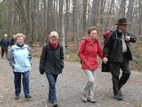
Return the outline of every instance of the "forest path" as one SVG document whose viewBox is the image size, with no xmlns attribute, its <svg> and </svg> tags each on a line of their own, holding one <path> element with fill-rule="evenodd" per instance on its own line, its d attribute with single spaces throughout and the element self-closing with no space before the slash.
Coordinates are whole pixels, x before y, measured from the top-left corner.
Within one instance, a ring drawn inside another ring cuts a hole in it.
<svg viewBox="0 0 142 107">
<path fill-rule="evenodd" d="M 65 63 L 65 67 L 63 71 L 63 73 L 58 76 L 58 80 L 56 85 L 57 97 L 59 107 L 142 107 L 142 75 L 141 73 L 133 72 L 132 73 L 130 78 L 126 84 L 122 89 L 122 91 L 125 96 L 124 95 L 124 100 L 120 101 L 118 101 L 113 98 L 112 87 L 111 74 L 109 73 L 102 73 L 100 69 L 97 70 L 96 83 L 95 94 L 95 98 L 97 101 L 97 103 L 93 103 L 87 102 L 86 103 L 82 102 L 81 97 L 81 91 L 87 80 L 79 64 L 73 64 L 66 62 Z M 25 99 L 24 96 L 23 91 L 23 87 L 21 92 L 20 99 L 15 101 L 14 96 L 15 98 L 14 91 L 14 76 L 12 70 L 7 61 L 6 58 L 0 58 L 0 107 L 45 107 L 47 102 L 47 107 L 52 107 L 52 106 L 46 99 L 48 99 L 48 82 L 46 76 L 40 75 L 39 71 L 39 59 L 33 59 L 32 70 L 30 70 L 30 93 L 32 97 L 30 100 Z M 44 79 L 44 87 L 42 86 L 43 82 L 43 77 Z M 46 95 L 46 98 L 45 98 L 44 91 Z"/>
</svg>

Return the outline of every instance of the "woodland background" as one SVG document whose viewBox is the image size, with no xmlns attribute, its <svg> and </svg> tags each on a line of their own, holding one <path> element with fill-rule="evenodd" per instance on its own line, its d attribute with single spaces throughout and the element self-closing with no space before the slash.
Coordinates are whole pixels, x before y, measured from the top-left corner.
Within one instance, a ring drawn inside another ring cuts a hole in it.
<svg viewBox="0 0 142 107">
<path fill-rule="evenodd" d="M 0 0 L 0 40 L 6 32 L 10 40 L 14 34 L 21 33 L 25 34 L 26 38 L 25 43 L 32 47 L 33 56 L 39 57 L 41 52 L 42 46 L 48 42 L 48 36 L 50 32 L 56 30 L 59 34 L 59 42 L 63 45 L 65 54 L 65 61 L 76 62 L 80 61 L 77 56 L 77 52 L 79 44 L 83 37 L 87 35 L 87 31 L 89 27 L 94 26 L 98 27 L 98 37 L 103 49 L 103 43 L 104 39 L 103 37 L 103 33 L 109 30 L 115 30 L 116 28 L 115 24 L 116 24 L 119 18 L 126 17 L 129 22 L 132 24 L 128 26 L 128 32 L 135 34 L 137 37 L 137 42 L 134 44 L 130 44 L 133 52 L 133 62 L 131 62 L 131 66 L 132 70 L 138 71 L 142 72 L 141 68 L 142 68 L 142 29 L 142 0 Z"/>
</svg>

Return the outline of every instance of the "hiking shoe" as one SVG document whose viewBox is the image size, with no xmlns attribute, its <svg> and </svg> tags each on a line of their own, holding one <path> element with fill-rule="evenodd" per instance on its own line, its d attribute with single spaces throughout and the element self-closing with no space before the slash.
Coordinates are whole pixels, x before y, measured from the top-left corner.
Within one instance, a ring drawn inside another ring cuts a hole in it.
<svg viewBox="0 0 142 107">
<path fill-rule="evenodd" d="M 118 100 L 123 100 L 123 97 L 119 94 L 115 95 L 114 94 L 114 98 Z"/>
<path fill-rule="evenodd" d="M 92 103 L 95 103 L 97 101 L 93 98 L 88 98 L 87 100 Z"/>
<path fill-rule="evenodd" d="M 86 94 L 85 96 L 82 92 L 82 100 L 83 102 L 87 102 L 87 99 Z"/>
<path fill-rule="evenodd" d="M 15 100 L 18 100 L 19 98 L 19 96 L 15 96 Z"/>
<path fill-rule="evenodd" d="M 124 96 L 121 91 L 122 90 L 119 90 L 119 94 L 123 97 Z"/>
<path fill-rule="evenodd" d="M 25 98 L 32 98 L 32 96 L 28 95 L 29 96 L 25 96 Z"/>
<path fill-rule="evenodd" d="M 53 107 L 58 107 L 58 106 L 57 102 L 53 102 Z"/>
<path fill-rule="evenodd" d="M 50 100 L 52 99 L 48 99 L 49 102 L 53 104 L 54 103 Z"/>
</svg>

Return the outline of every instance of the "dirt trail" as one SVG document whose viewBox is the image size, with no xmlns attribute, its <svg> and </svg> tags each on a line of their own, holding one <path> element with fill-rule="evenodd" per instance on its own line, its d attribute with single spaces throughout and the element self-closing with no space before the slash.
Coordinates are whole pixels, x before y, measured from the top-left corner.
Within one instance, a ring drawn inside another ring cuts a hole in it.
<svg viewBox="0 0 142 107">
<path fill-rule="evenodd" d="M 96 87 L 95 94 L 95 98 L 96 98 L 98 102 L 93 104 L 88 102 L 84 103 L 82 102 L 81 97 L 81 91 L 86 81 L 87 81 L 84 74 L 80 68 L 80 65 L 76 64 L 72 64 L 65 62 L 65 67 L 62 74 L 59 75 L 56 87 L 57 89 L 57 98 L 59 106 L 60 107 L 142 107 L 142 74 L 136 72 L 132 72 L 132 74 L 126 85 L 122 88 L 122 91 L 125 96 L 123 101 L 118 101 L 114 99 L 113 98 L 112 88 L 111 75 L 110 73 L 102 73 L 98 68 L 97 72 Z M 23 89 L 20 96 L 20 99 L 16 101 L 14 98 L 15 97 L 14 92 L 14 76 L 12 70 L 7 61 L 6 58 L 1 59 L 0 57 L 0 107 L 45 107 L 46 101 L 48 107 L 52 107 L 50 103 L 45 100 L 44 91 L 46 92 L 46 100 L 48 97 L 48 82 L 45 76 L 40 75 L 38 70 L 39 66 L 39 60 L 37 59 L 33 59 L 32 71 L 31 69 L 30 71 L 30 94 L 32 95 L 32 99 L 28 100 L 24 99 Z M 42 87 L 43 82 L 42 78 L 44 77 L 45 83 L 44 81 L 45 85 L 46 86 Z"/>
</svg>

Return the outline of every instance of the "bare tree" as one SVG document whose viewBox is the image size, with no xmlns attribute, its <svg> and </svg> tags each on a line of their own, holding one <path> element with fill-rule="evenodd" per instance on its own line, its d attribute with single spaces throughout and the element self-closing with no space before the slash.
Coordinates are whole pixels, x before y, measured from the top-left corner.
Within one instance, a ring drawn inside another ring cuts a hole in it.
<svg viewBox="0 0 142 107">
<path fill-rule="evenodd" d="M 129 22 L 132 22 L 133 18 L 133 6 L 134 0 L 129 0 L 129 1 L 128 9 L 127 16 Z M 131 26 L 129 26 L 129 30 L 131 30 Z"/>
<path fill-rule="evenodd" d="M 126 6 L 125 8 L 126 4 L 126 0 L 121 0 L 120 9 L 119 7 L 120 12 L 119 10 L 120 17 L 125 17 L 126 15 Z"/>
<path fill-rule="evenodd" d="M 86 19 L 87 7 L 87 1 L 89 0 L 83 0 L 83 23 L 82 27 L 83 33 L 84 35 L 82 36 L 86 36 L 87 35 L 86 30 Z"/>
<path fill-rule="evenodd" d="M 139 34 L 139 35 L 142 35 L 142 0 L 139 0 L 139 32 L 138 30 Z M 142 40 L 142 36 L 141 36 L 140 37 L 141 42 Z M 142 47 L 142 44 L 141 45 Z"/>
<path fill-rule="evenodd" d="M 100 0 L 93 0 L 92 13 L 92 26 L 96 26 L 98 22 L 99 10 Z"/>
<path fill-rule="evenodd" d="M 48 6 L 47 19 L 47 29 L 48 35 L 53 29 L 52 23 L 53 25 L 52 20 L 52 0 L 48 0 Z"/>
<path fill-rule="evenodd" d="M 8 34 L 11 38 L 11 30 L 12 18 L 12 0 L 10 0 L 9 4 L 9 8 L 8 19 Z"/>
<path fill-rule="evenodd" d="M 110 6 L 109 5 L 108 17 L 106 19 L 106 26 L 105 31 L 109 30 L 108 29 L 109 23 L 111 18 L 109 17 L 112 13 L 114 2 L 114 0 L 112 0 Z"/>
</svg>

